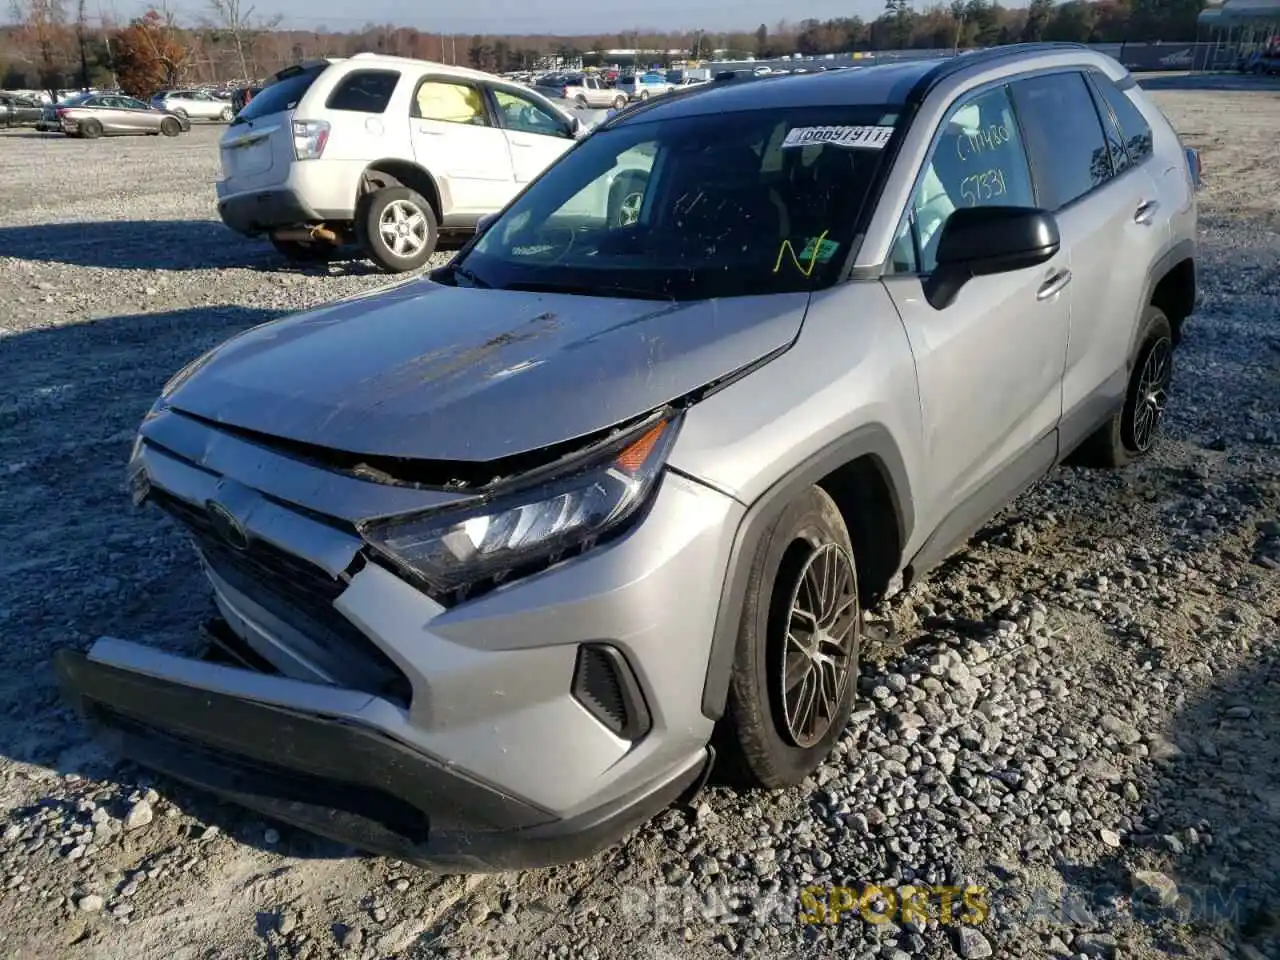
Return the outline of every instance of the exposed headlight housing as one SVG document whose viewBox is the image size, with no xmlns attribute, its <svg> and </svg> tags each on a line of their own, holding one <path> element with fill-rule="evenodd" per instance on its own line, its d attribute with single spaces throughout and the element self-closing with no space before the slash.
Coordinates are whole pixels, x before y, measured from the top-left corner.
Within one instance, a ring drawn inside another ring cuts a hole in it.
<svg viewBox="0 0 1280 960">
<path fill-rule="evenodd" d="M 423 582 L 433 596 L 461 600 L 476 587 L 498 584 L 512 577 L 586 551 L 610 534 L 615 533 L 644 506 L 655 487 L 677 431 L 678 420 L 666 415 L 642 424 L 637 430 L 588 454 L 548 479 L 529 482 L 466 507 L 367 521 L 359 524 L 360 533 L 375 550 Z"/>
</svg>

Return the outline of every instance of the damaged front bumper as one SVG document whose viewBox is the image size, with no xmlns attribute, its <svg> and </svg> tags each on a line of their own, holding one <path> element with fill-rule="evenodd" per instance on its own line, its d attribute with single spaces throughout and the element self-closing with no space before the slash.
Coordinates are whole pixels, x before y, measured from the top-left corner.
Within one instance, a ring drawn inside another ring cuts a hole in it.
<svg viewBox="0 0 1280 960">
<path fill-rule="evenodd" d="M 54 668 L 63 688 L 107 747 L 152 769 L 213 792 L 263 814 L 353 846 L 446 873 L 474 873 L 540 867 L 584 858 L 613 844 L 687 791 L 705 771 L 706 758 L 695 757 L 633 794 L 574 817 L 560 818 L 482 783 L 397 740 L 379 728 L 379 713 L 393 708 L 366 694 L 255 673 L 167 654 L 127 641 L 103 638 L 86 653 L 59 651 Z"/>
</svg>

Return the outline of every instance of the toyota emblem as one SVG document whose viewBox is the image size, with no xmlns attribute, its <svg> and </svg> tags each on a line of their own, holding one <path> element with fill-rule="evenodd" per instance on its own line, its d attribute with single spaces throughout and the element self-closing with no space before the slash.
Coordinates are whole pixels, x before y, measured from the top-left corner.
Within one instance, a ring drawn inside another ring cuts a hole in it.
<svg viewBox="0 0 1280 960">
<path fill-rule="evenodd" d="M 213 500 L 208 500 L 205 504 L 211 526 L 220 539 L 232 548 L 243 551 L 249 547 L 249 537 L 243 525 L 227 508 Z"/>
</svg>

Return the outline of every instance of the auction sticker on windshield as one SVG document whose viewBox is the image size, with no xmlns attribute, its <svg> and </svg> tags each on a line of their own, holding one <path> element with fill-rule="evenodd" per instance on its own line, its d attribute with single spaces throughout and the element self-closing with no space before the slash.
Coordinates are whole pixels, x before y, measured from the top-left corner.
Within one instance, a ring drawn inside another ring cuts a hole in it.
<svg viewBox="0 0 1280 960">
<path fill-rule="evenodd" d="M 883 149 L 895 129 L 891 126 L 857 125 L 859 126 L 835 126 L 797 127 L 789 131 L 781 144 L 781 148 L 795 148 L 826 143 L 841 147 L 859 149 Z"/>
</svg>

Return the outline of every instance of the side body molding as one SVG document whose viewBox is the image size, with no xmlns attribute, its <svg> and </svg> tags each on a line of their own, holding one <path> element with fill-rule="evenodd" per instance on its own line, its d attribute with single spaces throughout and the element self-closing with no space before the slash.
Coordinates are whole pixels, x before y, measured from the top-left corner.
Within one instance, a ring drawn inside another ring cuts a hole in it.
<svg viewBox="0 0 1280 960">
<path fill-rule="evenodd" d="M 788 504 L 803 490 L 844 465 L 861 457 L 870 457 L 880 470 L 893 502 L 900 544 L 905 545 L 911 536 L 915 521 L 907 471 L 897 445 L 886 428 L 878 424 L 867 424 L 854 430 L 810 456 L 769 488 L 751 504 L 739 525 L 730 554 L 728 573 L 719 603 L 702 702 L 702 713 L 711 720 L 718 720 L 724 714 L 743 607 L 752 561 L 764 536 Z"/>
</svg>

